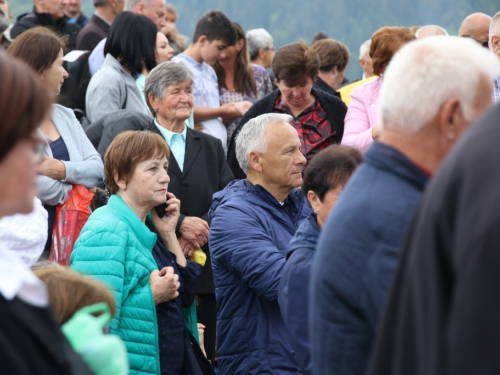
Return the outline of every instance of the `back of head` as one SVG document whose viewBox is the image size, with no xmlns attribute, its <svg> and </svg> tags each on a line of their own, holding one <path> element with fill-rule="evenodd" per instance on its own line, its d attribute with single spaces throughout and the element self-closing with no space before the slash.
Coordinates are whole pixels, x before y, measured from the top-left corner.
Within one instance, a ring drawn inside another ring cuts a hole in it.
<svg viewBox="0 0 500 375">
<path fill-rule="evenodd" d="M 0 133 L 0 164 L 7 154 L 16 146 L 19 141 L 29 138 L 37 128 L 45 116 L 50 107 L 50 96 L 38 78 L 28 66 L 24 63 L 16 60 L 6 55 L 4 56 L 0 55 L 0 116 L 1 120 Z"/>
<path fill-rule="evenodd" d="M 370 52 L 370 56 L 372 59 L 374 74 L 379 76 L 383 74 L 387 66 L 394 55 L 399 48 L 406 43 L 415 39 L 414 35 L 408 28 L 402 27 L 383 27 L 374 33 L 371 40 Z"/>
<path fill-rule="evenodd" d="M 236 139 L 235 154 L 241 169 L 248 175 L 249 169 L 249 154 L 253 151 L 262 153 L 266 151 L 267 147 L 265 136 L 265 131 L 268 125 L 272 123 L 277 123 L 281 122 L 290 123 L 292 119 L 290 115 L 275 113 L 270 113 L 258 116 L 248 121 L 242 128 Z"/>
<path fill-rule="evenodd" d="M 272 63 L 272 69 L 274 76 L 277 81 L 285 81 L 288 87 L 293 87 L 303 82 L 308 78 L 315 79 L 318 74 L 320 65 L 320 59 L 317 53 L 303 42 L 298 42 L 283 46 L 277 51 Z"/>
<path fill-rule="evenodd" d="M 477 12 L 469 15 L 463 20 L 459 29 L 458 35 L 461 37 L 471 37 L 477 40 L 484 41 L 488 39 L 488 34 L 490 27 L 491 21 L 491 17 L 486 14 Z"/>
<path fill-rule="evenodd" d="M 471 40 L 455 37 L 447 37 L 438 36 L 431 38 L 427 38 L 412 42 L 402 48 L 395 56 L 391 62 L 384 76 L 384 80 L 379 97 L 379 123 L 385 129 L 389 129 L 408 134 L 414 133 L 430 122 L 445 102 L 453 98 L 459 98 L 465 118 L 471 119 L 480 81 L 485 78 L 492 81 L 494 76 L 500 74 L 500 62 L 494 55 Z"/>
<path fill-rule="evenodd" d="M 104 50 L 105 55 L 109 53 L 125 67 L 130 70 L 132 75 L 141 73 L 144 67 L 149 71 L 153 69 L 156 65 L 156 60 L 155 51 L 156 45 L 157 27 L 148 17 L 127 11 L 119 13 L 113 22 L 109 31 Z"/>
<path fill-rule="evenodd" d="M 316 32 L 312 38 L 311 42 L 311 46 L 312 45 L 321 40 L 327 39 L 331 39 L 331 38 L 327 33 L 323 32 Z"/>
<path fill-rule="evenodd" d="M 48 289 L 50 302 L 56 314 L 56 317 L 61 325 L 65 323 L 77 312 L 84 307 L 96 304 L 102 302 L 106 302 L 110 308 L 112 316 L 115 314 L 116 304 L 114 298 L 108 290 L 99 282 L 79 274 L 65 267 L 35 269 L 35 275 L 45 283 Z"/>
<path fill-rule="evenodd" d="M 247 31 L 246 35 L 250 57 L 251 61 L 255 60 L 258 56 L 259 50 L 268 48 L 269 44 L 272 40 L 272 36 L 263 28 L 255 29 Z"/>
<path fill-rule="evenodd" d="M 65 48 L 67 37 L 60 38 L 55 32 L 45 27 L 35 27 L 24 32 L 17 37 L 7 50 L 8 54 L 23 61 L 29 65 L 36 73 L 40 73 L 49 68 L 57 58 L 60 51 Z"/>
<path fill-rule="evenodd" d="M 425 37 L 442 35 L 440 36 L 449 36 L 448 32 L 443 28 L 437 25 L 426 25 L 417 29 L 415 33 L 415 37 L 418 39 L 421 39 Z"/>
<path fill-rule="evenodd" d="M 369 39 L 362 43 L 360 47 L 359 58 L 365 60 L 369 58 L 370 57 L 369 54 L 371 43 L 371 39 Z"/>
<path fill-rule="evenodd" d="M 139 3 L 143 3 L 148 9 L 153 1 L 154 0 L 125 0 L 124 6 L 124 10 L 127 11 L 134 11 L 134 9 Z"/>
<path fill-rule="evenodd" d="M 334 39 L 322 39 L 313 44 L 311 48 L 317 53 L 320 59 L 320 71 L 326 72 L 330 71 L 336 66 L 338 71 L 342 71 L 345 70 L 349 61 L 349 49 L 341 42 Z"/>
<path fill-rule="evenodd" d="M 305 170 L 302 188 L 303 193 L 307 196 L 308 191 L 313 191 L 319 198 L 322 201 L 328 190 L 333 189 L 339 186 L 344 186 L 347 181 L 361 163 L 363 158 L 361 153 L 357 150 L 351 147 L 335 145 L 331 145 L 314 156 Z"/>
<path fill-rule="evenodd" d="M 205 36 L 209 42 L 216 40 L 221 40 L 229 46 L 236 44 L 237 40 L 237 34 L 230 20 L 220 11 L 210 11 L 197 21 L 193 38 L 193 42 L 196 43 L 201 36 Z"/>
</svg>

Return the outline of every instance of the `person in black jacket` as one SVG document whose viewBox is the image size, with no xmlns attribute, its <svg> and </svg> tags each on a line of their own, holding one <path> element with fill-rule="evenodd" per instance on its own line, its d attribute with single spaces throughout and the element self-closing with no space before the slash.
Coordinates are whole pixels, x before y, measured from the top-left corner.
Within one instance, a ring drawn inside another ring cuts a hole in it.
<svg viewBox="0 0 500 375">
<path fill-rule="evenodd" d="M 300 42 L 287 45 L 278 50 L 273 60 L 272 67 L 278 89 L 255 103 L 242 118 L 229 143 L 227 159 L 235 178 L 242 179 L 246 176 L 239 166 L 235 152 L 235 140 L 244 125 L 251 119 L 265 113 L 284 113 L 293 116 L 293 125 L 298 132 L 303 151 L 308 161 L 319 151 L 334 143 L 340 143 L 343 135 L 344 119 L 347 109 L 345 105 L 339 98 L 314 88 L 313 84 L 318 74 L 320 63 L 319 55 L 304 43 Z"/>
<path fill-rule="evenodd" d="M 81 26 L 75 23 L 68 22 L 70 18 L 65 15 L 66 3 L 62 0 L 55 2 L 47 2 L 37 1 L 34 6 L 32 12 L 26 13 L 21 15 L 17 18 L 17 22 L 11 30 L 11 37 L 15 38 L 23 32 L 34 27 L 39 26 L 48 27 L 55 31 L 59 34 L 68 36 L 68 40 L 66 44 L 66 53 L 70 52 L 75 49 L 77 34 L 81 30 Z"/>
<path fill-rule="evenodd" d="M 31 271 L 16 252 L 3 245 L 0 249 L 0 356 L 1 372 L 5 374 L 28 375 L 34 374 L 73 375 L 88 375 L 93 374 L 82 360 L 74 351 L 64 336 L 50 306 L 46 287 Z M 33 210 L 33 200 L 36 191 L 35 187 L 36 173 L 43 156 L 44 142 L 37 134 L 37 126 L 46 117 L 50 104 L 50 98 L 37 77 L 22 63 L 6 56 L 0 56 L 0 116 L 2 123 L 0 130 L 0 218 L 20 213 L 27 214 Z"/>
</svg>

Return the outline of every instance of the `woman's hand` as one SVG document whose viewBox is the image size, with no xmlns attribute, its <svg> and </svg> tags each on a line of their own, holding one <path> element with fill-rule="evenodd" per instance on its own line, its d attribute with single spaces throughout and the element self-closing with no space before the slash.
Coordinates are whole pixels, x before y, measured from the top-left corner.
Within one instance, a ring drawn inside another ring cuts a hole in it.
<svg viewBox="0 0 500 375">
<path fill-rule="evenodd" d="M 241 117 L 245 115 L 245 114 L 253 105 L 253 103 L 249 101 L 242 101 L 240 102 L 235 102 L 234 104 L 236 109 L 239 113 Z"/>
<path fill-rule="evenodd" d="M 57 159 L 49 157 L 44 157 L 40 165 L 38 170 L 38 174 L 46 176 L 55 180 L 64 180 L 66 177 L 66 168 L 63 162 Z"/>
<path fill-rule="evenodd" d="M 174 299 L 179 296 L 178 288 L 180 287 L 179 276 L 174 273 L 173 267 L 165 267 L 160 271 L 156 270 L 152 271 L 149 278 L 149 282 L 152 292 L 154 299 L 156 305 L 160 303 L 166 302 Z"/>
<path fill-rule="evenodd" d="M 165 215 L 161 219 L 153 208 L 151 211 L 153 223 L 156 229 L 162 238 L 169 235 L 173 233 L 175 234 L 175 230 L 180 214 L 180 201 L 171 193 L 167 192 L 166 197 L 167 208 L 165 210 Z"/>
</svg>

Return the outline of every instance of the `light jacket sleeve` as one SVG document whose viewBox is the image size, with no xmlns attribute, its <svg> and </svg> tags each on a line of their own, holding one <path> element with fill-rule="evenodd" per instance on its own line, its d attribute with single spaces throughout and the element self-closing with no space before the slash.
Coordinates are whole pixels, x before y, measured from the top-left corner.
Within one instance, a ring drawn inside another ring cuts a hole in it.
<svg viewBox="0 0 500 375">
<path fill-rule="evenodd" d="M 377 124 L 371 124 L 366 103 L 362 94 L 362 86 L 354 89 L 351 95 L 351 101 L 346 114 L 344 125 L 344 132 L 341 144 L 346 146 L 350 146 L 359 149 L 362 153 L 366 152 L 373 140 L 372 133 L 372 128 Z"/>
<path fill-rule="evenodd" d="M 285 256 L 276 248 L 271 237 L 265 230 L 267 226 L 256 217 L 252 216 L 252 211 L 244 211 L 234 205 L 226 205 L 219 207 L 212 217 L 209 244 L 212 255 L 212 259 L 216 258 L 216 263 L 232 272 L 260 296 L 269 300 L 276 300 L 278 295 L 278 288 L 283 268 L 285 264 Z"/>
</svg>

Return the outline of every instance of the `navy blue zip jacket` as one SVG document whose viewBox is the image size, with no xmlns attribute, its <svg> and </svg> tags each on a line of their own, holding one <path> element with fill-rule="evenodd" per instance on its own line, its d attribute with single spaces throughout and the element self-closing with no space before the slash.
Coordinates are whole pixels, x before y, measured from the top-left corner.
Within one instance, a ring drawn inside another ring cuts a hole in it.
<svg viewBox="0 0 500 375">
<path fill-rule="evenodd" d="M 429 176 L 395 148 L 375 141 L 368 151 L 362 164 L 348 182 L 327 221 L 319 238 L 311 275 L 311 314 L 310 325 L 311 348 L 314 375 L 365 375 L 367 365 L 382 311 L 396 267 L 402 243 Z"/>
<path fill-rule="evenodd" d="M 218 375 L 259 374 L 300 374 L 290 343 L 290 338 L 282 320 L 277 300 L 279 283 L 285 263 L 285 257 L 289 242 L 300 224 L 311 212 L 310 206 L 300 190 L 293 190 L 282 205 L 272 195 L 259 185 L 252 185 L 247 179 L 230 182 L 225 189 L 215 194 L 209 214 L 211 221 L 209 238 L 216 291 L 217 305 L 217 329 Z"/>
<path fill-rule="evenodd" d="M 303 374 L 312 374 L 312 366 L 310 349 L 309 328 L 309 283 L 314 253 L 320 232 L 320 229 L 317 223 L 316 215 L 312 214 L 308 219 L 303 222 L 290 242 L 287 257 L 287 261 L 283 271 L 279 289 L 278 299 L 282 317 L 285 325 L 290 335 L 293 349 L 298 363 L 301 369 Z"/>
</svg>

